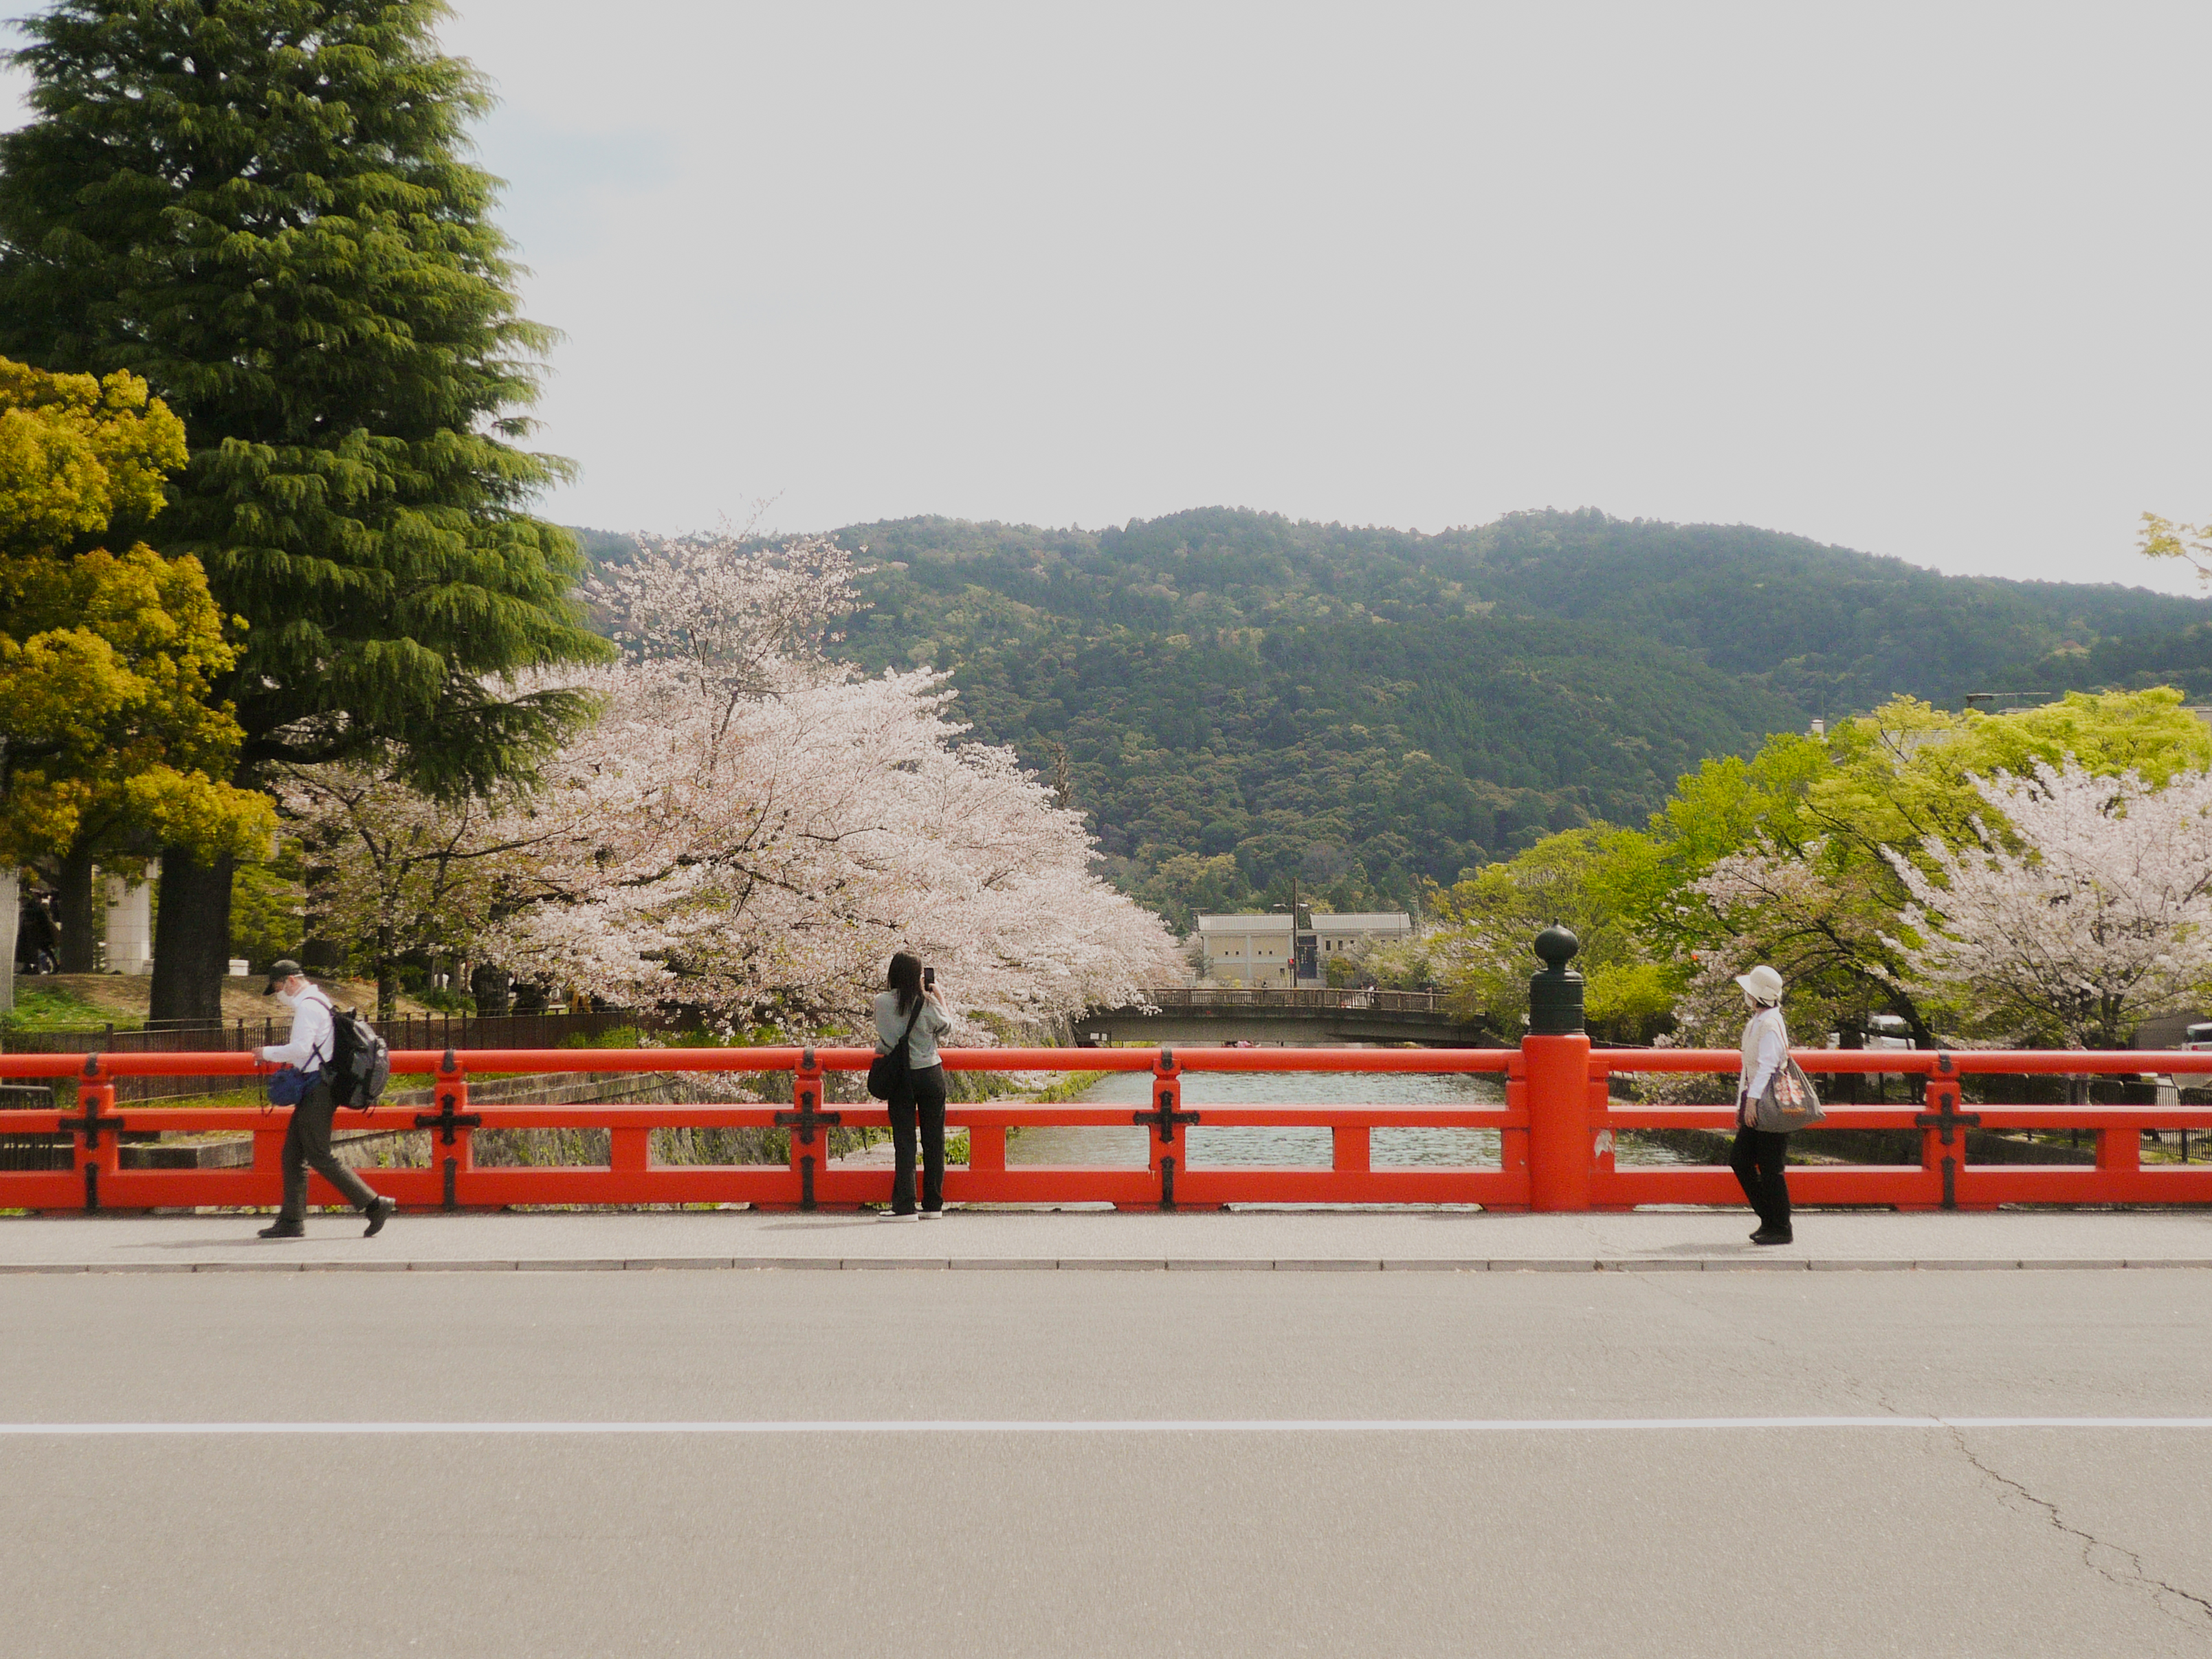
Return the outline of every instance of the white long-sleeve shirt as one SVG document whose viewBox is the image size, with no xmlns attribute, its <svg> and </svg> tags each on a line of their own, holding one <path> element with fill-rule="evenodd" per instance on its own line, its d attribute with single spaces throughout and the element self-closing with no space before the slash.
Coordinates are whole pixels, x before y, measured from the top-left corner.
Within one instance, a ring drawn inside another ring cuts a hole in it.
<svg viewBox="0 0 2212 1659">
<path fill-rule="evenodd" d="M 1783 1066 L 1788 1059 L 1788 1038 L 1781 1009 L 1769 1006 L 1756 1012 L 1744 1028 L 1741 1047 L 1741 1097 L 1756 1101 L 1762 1097 L 1769 1081 Z"/>
<path fill-rule="evenodd" d="M 264 1046 L 258 1053 L 263 1060 L 294 1066 L 303 1072 L 319 1072 L 334 1055 L 334 1022 L 332 1005 L 323 990 L 311 984 L 295 1000 L 290 1035 L 286 1044 Z"/>
</svg>

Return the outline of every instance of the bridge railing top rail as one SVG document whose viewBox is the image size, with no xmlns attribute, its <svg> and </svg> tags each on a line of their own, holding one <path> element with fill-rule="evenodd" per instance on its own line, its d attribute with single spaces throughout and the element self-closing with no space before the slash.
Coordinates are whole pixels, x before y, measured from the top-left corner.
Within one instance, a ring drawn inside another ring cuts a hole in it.
<svg viewBox="0 0 2212 1659">
<path fill-rule="evenodd" d="M 1410 1049 L 1346 1047 L 1249 1049 L 1149 1047 L 944 1049 L 947 1068 L 965 1072 L 1182 1072 L 1264 1073 L 1513 1073 L 1522 1066 L 1522 1049 L 1500 1048 Z M 548 1073 L 864 1072 L 876 1056 L 872 1048 L 786 1046 L 700 1048 L 395 1050 L 391 1058 L 395 1077 Z M 2212 1052 L 2175 1050 L 1879 1050 L 1796 1049 L 1793 1055 L 1808 1073 L 1900 1075 L 2212 1076 Z M 0 1078 L 258 1077 L 273 1069 L 251 1053 L 190 1052 L 0 1054 Z M 1732 1073 L 1741 1066 L 1737 1051 L 1724 1049 L 1591 1049 L 1588 1063 L 1593 1078 L 1641 1073 Z"/>
<path fill-rule="evenodd" d="M 1838 1049 L 1793 1049 L 1792 1055 L 1808 1073 L 1936 1076 L 1966 1075 L 2166 1075 L 2212 1073 L 2212 1052 L 2172 1050 L 2110 1050 Z M 1740 1070 L 1741 1056 L 1736 1049 L 1593 1048 L 1589 1058 L 1593 1074 L 1680 1073 L 1732 1073 Z"/>
<path fill-rule="evenodd" d="M 1099 1048 L 971 1048 L 941 1050 L 946 1067 L 963 1072 L 1152 1073 L 1156 1071 L 1236 1073 L 1504 1073 L 1519 1065 L 1518 1049 L 1418 1050 L 1337 1048 L 1257 1050 L 1148 1047 Z M 763 1048 L 394 1051 L 390 1059 L 394 1077 L 447 1077 L 501 1073 L 760 1073 L 813 1070 L 848 1073 L 865 1072 L 876 1056 L 872 1048 L 779 1046 Z M 260 1077 L 275 1069 L 249 1054 L 201 1053 L 0 1054 L 0 1078 Z"/>
</svg>

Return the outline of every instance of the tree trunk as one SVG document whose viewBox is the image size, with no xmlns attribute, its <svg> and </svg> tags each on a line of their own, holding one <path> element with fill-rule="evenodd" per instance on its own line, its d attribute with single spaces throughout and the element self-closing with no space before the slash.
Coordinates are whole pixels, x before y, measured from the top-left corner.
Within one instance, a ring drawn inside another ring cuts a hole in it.
<svg viewBox="0 0 2212 1659">
<path fill-rule="evenodd" d="M 394 1018 L 398 988 L 395 970 L 396 960 L 393 951 L 394 930 L 387 925 L 380 925 L 377 930 L 376 977 L 378 1022 L 387 1023 Z"/>
<path fill-rule="evenodd" d="M 21 899 L 19 877 L 12 866 L 0 868 L 0 1013 L 11 1010 L 15 1006 L 15 974 Z"/>
<path fill-rule="evenodd" d="M 88 842 L 74 845 L 62 860 L 57 884 L 61 937 L 58 957 L 60 973 L 88 974 L 97 971 L 94 856 Z"/>
<path fill-rule="evenodd" d="M 474 965 L 469 977 L 469 985 L 478 1017 L 507 1015 L 512 1009 L 512 976 L 505 970 L 487 963 Z"/>
<path fill-rule="evenodd" d="M 234 860 L 227 854 L 210 863 L 201 863 L 182 848 L 168 848 L 162 850 L 149 1018 L 221 1023 L 222 981 L 230 955 L 230 920 Z"/>
</svg>

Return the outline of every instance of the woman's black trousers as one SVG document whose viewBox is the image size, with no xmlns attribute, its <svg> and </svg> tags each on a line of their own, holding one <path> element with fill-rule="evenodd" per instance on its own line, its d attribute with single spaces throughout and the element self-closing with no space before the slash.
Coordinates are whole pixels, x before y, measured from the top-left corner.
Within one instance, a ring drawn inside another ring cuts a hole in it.
<svg viewBox="0 0 2212 1659">
<path fill-rule="evenodd" d="M 1732 1152 L 1731 1165 L 1747 1198 L 1766 1230 L 1785 1233 L 1792 1230 L 1790 1202 L 1784 1176 L 1788 1134 L 1740 1127 Z"/>
<path fill-rule="evenodd" d="M 938 1211 L 943 1207 L 946 1102 L 945 1076 L 941 1065 L 919 1070 L 908 1070 L 902 1082 L 894 1085 L 888 1106 L 896 1162 L 891 1206 L 896 1213 L 913 1214 L 916 1208 L 915 1187 L 916 1139 L 918 1118 L 923 1165 L 921 1208 Z"/>
</svg>

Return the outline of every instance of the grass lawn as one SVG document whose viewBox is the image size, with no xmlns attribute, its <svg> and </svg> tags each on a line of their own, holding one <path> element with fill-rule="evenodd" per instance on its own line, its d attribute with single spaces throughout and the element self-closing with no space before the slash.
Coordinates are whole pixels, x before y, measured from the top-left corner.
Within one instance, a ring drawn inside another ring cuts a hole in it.
<svg viewBox="0 0 2212 1659">
<path fill-rule="evenodd" d="M 113 1021 L 121 1029 L 136 1029 L 143 1020 L 119 1015 L 117 1010 L 87 1000 L 70 987 L 43 981 L 37 977 L 15 980 L 15 1007 L 0 1013 L 0 1032 L 97 1028 Z"/>
</svg>

